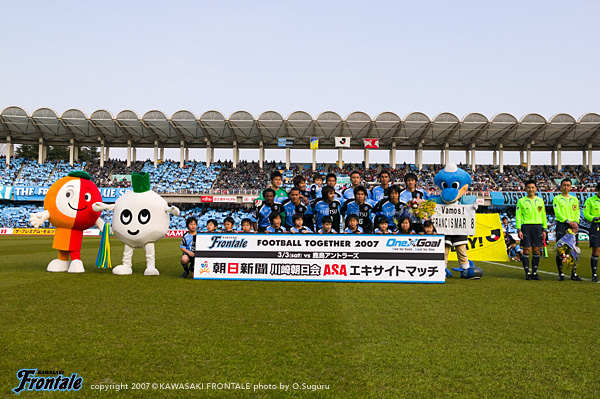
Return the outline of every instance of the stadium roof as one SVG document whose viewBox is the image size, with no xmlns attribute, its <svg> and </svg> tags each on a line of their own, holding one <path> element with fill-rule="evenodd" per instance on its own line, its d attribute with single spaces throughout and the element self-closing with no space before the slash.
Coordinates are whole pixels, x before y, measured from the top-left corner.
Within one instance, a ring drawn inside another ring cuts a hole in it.
<svg viewBox="0 0 600 399">
<path fill-rule="evenodd" d="M 560 143 L 562 150 L 583 150 L 600 145 L 600 115 L 593 113 L 584 114 L 577 119 L 567 114 L 558 114 L 547 120 L 539 114 L 528 114 L 519 119 L 509 113 L 500 113 L 490 119 L 479 113 L 470 113 L 462 118 L 450 113 L 441 113 L 432 118 L 420 112 L 410 113 L 403 118 L 392 112 L 382 112 L 373 118 L 363 112 L 352 112 L 344 118 L 332 111 L 323 112 L 314 117 L 304 111 L 296 111 L 285 117 L 274 111 L 266 111 L 256 117 L 245 111 L 237 111 L 227 117 L 217 111 L 207 111 L 198 117 L 188 110 L 181 110 L 170 116 L 156 109 L 141 116 L 130 110 L 121 111 L 116 116 L 105 110 L 96 110 L 89 116 L 77 109 L 67 110 L 60 116 L 51 108 L 41 108 L 30 114 L 20 107 L 10 106 L 0 112 L 0 137 L 6 140 L 8 135 L 15 144 L 37 144 L 42 137 L 48 145 L 65 145 L 72 139 L 80 146 L 97 146 L 102 138 L 108 147 L 126 146 L 129 139 L 136 147 L 153 147 L 156 140 L 161 147 L 179 147 L 182 139 L 187 147 L 206 147 L 231 148 L 235 140 L 240 148 L 258 148 L 261 140 L 266 148 L 277 148 L 277 138 L 294 138 L 294 148 L 309 148 L 310 137 L 319 137 L 319 148 L 334 148 L 334 137 L 351 137 L 352 148 L 363 148 L 362 138 L 380 138 L 380 148 L 390 148 L 394 141 L 398 149 L 414 149 L 421 145 L 424 150 L 442 149 L 447 145 L 452 150 L 468 149 L 473 143 L 478 150 L 495 150 L 502 143 L 504 150 L 524 150 L 529 144 L 532 150 L 555 150 Z"/>
</svg>

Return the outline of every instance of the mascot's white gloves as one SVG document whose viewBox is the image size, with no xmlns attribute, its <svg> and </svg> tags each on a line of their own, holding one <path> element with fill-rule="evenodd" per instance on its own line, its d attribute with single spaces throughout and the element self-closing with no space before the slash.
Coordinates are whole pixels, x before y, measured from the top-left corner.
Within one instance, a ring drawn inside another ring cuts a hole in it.
<svg viewBox="0 0 600 399">
<path fill-rule="evenodd" d="M 29 219 L 32 226 L 36 227 L 34 228 L 39 228 L 45 221 L 49 219 L 49 213 L 46 209 L 45 211 L 31 214 Z"/>
<path fill-rule="evenodd" d="M 168 207 L 168 205 L 165 209 L 165 212 L 168 213 L 169 213 L 175 216 L 179 216 L 180 214 L 180 210 L 176 206 L 172 206 Z"/>
<path fill-rule="evenodd" d="M 473 204 L 473 209 L 476 210 L 478 209 L 478 204 L 476 203 Z"/>
</svg>

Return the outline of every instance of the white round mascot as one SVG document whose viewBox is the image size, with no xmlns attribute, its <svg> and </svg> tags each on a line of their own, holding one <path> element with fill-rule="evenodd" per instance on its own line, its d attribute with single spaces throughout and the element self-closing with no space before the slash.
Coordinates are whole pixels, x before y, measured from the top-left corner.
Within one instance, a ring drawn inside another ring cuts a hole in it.
<svg viewBox="0 0 600 399">
<path fill-rule="evenodd" d="M 125 244 L 122 264 L 117 266 L 113 270 L 113 274 L 122 275 L 132 274 L 132 256 L 135 248 L 144 248 L 146 255 L 146 267 L 144 275 L 160 275 L 155 265 L 155 252 L 154 243 L 164 237 L 168 230 L 170 218 L 168 214 L 179 215 L 179 209 L 174 206 L 168 206 L 167 202 L 156 193 L 150 190 L 149 173 L 132 172 L 132 183 L 133 191 L 128 191 L 116 200 L 113 213 L 112 228 L 117 238 Z"/>
</svg>

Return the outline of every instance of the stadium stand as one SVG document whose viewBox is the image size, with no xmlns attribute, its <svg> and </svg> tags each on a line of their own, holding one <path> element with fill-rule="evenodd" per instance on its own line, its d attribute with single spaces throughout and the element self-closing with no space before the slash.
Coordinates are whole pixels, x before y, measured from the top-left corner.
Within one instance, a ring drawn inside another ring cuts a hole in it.
<svg viewBox="0 0 600 399">
<path fill-rule="evenodd" d="M 72 167 L 65 161 L 48 161 L 40 165 L 37 161 L 20 158 L 11 158 L 10 165 L 0 167 L 0 185 L 28 185 L 49 186 L 55 181 L 72 170 L 86 170 L 91 176 L 93 181 L 100 187 L 130 187 L 128 180 L 118 181 L 115 175 L 128 175 L 133 171 L 149 171 L 154 189 L 160 193 L 174 193 L 255 194 L 269 184 L 269 174 L 276 169 L 282 171 L 284 179 L 283 188 L 291 188 L 293 176 L 303 175 L 310 184 L 314 172 L 309 165 L 292 165 L 287 172 L 282 162 L 266 162 L 262 170 L 257 162 L 241 161 L 234 169 L 231 161 L 216 162 L 207 167 L 204 162 L 187 161 L 181 169 L 178 162 L 167 160 L 160 163 L 156 169 L 150 160 L 133 162 L 128 168 L 123 160 L 107 160 L 101 169 L 98 161 L 87 163 L 75 163 Z M 531 179 L 537 180 L 539 191 L 558 191 L 561 179 L 570 178 L 573 184 L 573 191 L 595 191 L 595 186 L 600 180 L 600 170 L 596 166 L 592 172 L 581 166 L 566 165 L 559 172 L 552 166 L 533 166 L 528 173 L 524 166 L 506 165 L 502 174 L 498 167 L 487 165 L 478 165 L 473 173 L 469 165 L 458 165 L 471 173 L 473 181 L 470 192 L 487 193 L 494 191 L 524 191 L 524 181 Z M 418 185 L 434 192 L 433 177 L 443 166 L 439 164 L 425 165 L 418 171 L 416 164 L 405 164 L 392 169 L 387 165 L 372 164 L 367 170 L 362 164 L 347 164 L 340 168 L 334 165 L 318 165 L 316 171 L 322 174 L 335 173 L 339 176 L 348 176 L 353 170 L 360 172 L 366 185 L 371 186 L 377 184 L 377 175 L 384 170 L 389 172 L 394 183 L 404 187 L 404 177 L 408 172 L 416 173 L 419 177 Z"/>
<path fill-rule="evenodd" d="M 6 165 L 6 158 L 1 156 L 0 160 L 2 167 L 0 167 L 0 185 L 10 185 L 14 184 L 15 179 L 22 166 L 24 160 L 21 158 L 11 158 L 9 165 Z"/>
<path fill-rule="evenodd" d="M 146 171 L 150 173 L 153 189 L 160 193 L 195 194 L 256 194 L 269 184 L 269 174 L 276 169 L 282 171 L 284 178 L 283 188 L 290 189 L 294 175 L 303 175 L 310 184 L 314 173 L 310 165 L 292 164 L 288 172 L 281 162 L 266 162 L 262 170 L 257 162 L 240 161 L 235 169 L 231 161 L 217 161 L 208 166 L 204 162 L 186 161 L 182 169 L 176 161 L 166 160 L 155 167 L 150 160 L 133 162 L 129 168 L 123 160 L 108 160 L 101 169 L 99 162 L 77 163 L 70 167 L 67 161 L 48 161 L 40 165 L 37 161 L 12 157 L 9 165 L 5 165 L 5 159 L 0 158 L 0 186 L 48 186 L 72 170 L 86 170 L 99 187 L 129 187 L 129 181 L 118 181 L 116 175 L 127 175 L 134 171 Z M 487 195 L 492 191 L 523 191 L 523 182 L 531 178 L 537 181 L 540 191 L 559 191 L 560 180 L 567 177 L 573 181 L 573 191 L 584 191 L 593 192 L 600 179 L 600 169 L 596 166 L 592 172 L 579 165 L 566 165 L 559 171 L 551 166 L 534 166 L 528 173 L 525 166 L 510 165 L 504 166 L 504 172 L 500 173 L 499 168 L 488 165 L 478 165 L 473 173 L 467 165 L 459 165 L 471 173 L 473 180 L 471 194 Z M 443 166 L 439 164 L 424 165 L 420 171 L 415 164 L 404 163 L 393 170 L 388 165 L 372 164 L 367 168 L 362 164 L 346 164 L 342 166 L 317 164 L 317 171 L 323 175 L 330 172 L 347 177 L 353 170 L 360 171 L 366 186 L 377 185 L 377 175 L 384 170 L 389 172 L 394 183 L 404 187 L 404 175 L 410 172 L 416 173 L 419 178 L 418 185 L 433 195 L 438 191 L 433 184 L 433 177 Z M 215 218 L 221 223 L 225 216 L 233 215 L 238 229 L 242 218 L 249 216 L 250 210 L 241 208 L 208 208 L 204 205 L 183 211 L 180 217 L 172 217 L 170 229 L 185 229 L 185 217 L 193 215 L 199 218 L 199 226 L 203 226 L 209 218 Z M 42 210 L 41 205 L 21 205 L 8 203 L 0 205 L 0 227 L 29 227 L 29 214 Z M 508 215 L 511 220 L 514 225 L 514 216 Z M 549 229 L 553 236 L 553 223 Z"/>
</svg>

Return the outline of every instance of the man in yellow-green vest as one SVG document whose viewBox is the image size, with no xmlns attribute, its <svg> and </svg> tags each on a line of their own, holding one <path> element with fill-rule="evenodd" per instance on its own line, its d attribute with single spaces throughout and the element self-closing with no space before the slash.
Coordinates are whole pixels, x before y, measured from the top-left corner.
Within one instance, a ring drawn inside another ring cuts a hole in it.
<svg viewBox="0 0 600 399">
<path fill-rule="evenodd" d="M 542 246 L 547 234 L 547 221 L 544 200 L 536 195 L 537 187 L 536 181 L 528 180 L 525 185 L 527 196 L 520 198 L 517 203 L 516 212 L 516 226 L 521 245 L 523 252 L 521 259 L 526 276 L 526 280 L 540 280 L 537 271 L 540 259 L 540 247 Z M 532 269 L 530 274 L 529 263 L 529 255 L 532 251 L 532 258 L 531 263 Z"/>
<path fill-rule="evenodd" d="M 596 187 L 596 195 L 588 198 L 585 202 L 583 213 L 585 219 L 592 223 L 589 232 L 589 240 L 592 251 L 591 261 L 592 277 L 592 282 L 598 282 L 597 272 L 598 260 L 600 253 L 600 182 Z"/>
<path fill-rule="evenodd" d="M 561 194 L 554 197 L 553 202 L 553 206 L 556 219 L 556 241 L 560 240 L 567 232 L 570 228 L 575 235 L 577 240 L 578 226 L 580 219 L 579 201 L 576 197 L 569 194 L 571 190 L 572 184 L 570 179 L 562 179 L 560 186 Z M 565 277 L 562 268 L 562 261 L 558 254 L 556 256 L 556 263 L 559 275 L 559 281 L 563 281 Z M 582 280 L 573 269 L 571 276 L 571 280 L 580 281 Z"/>
</svg>

